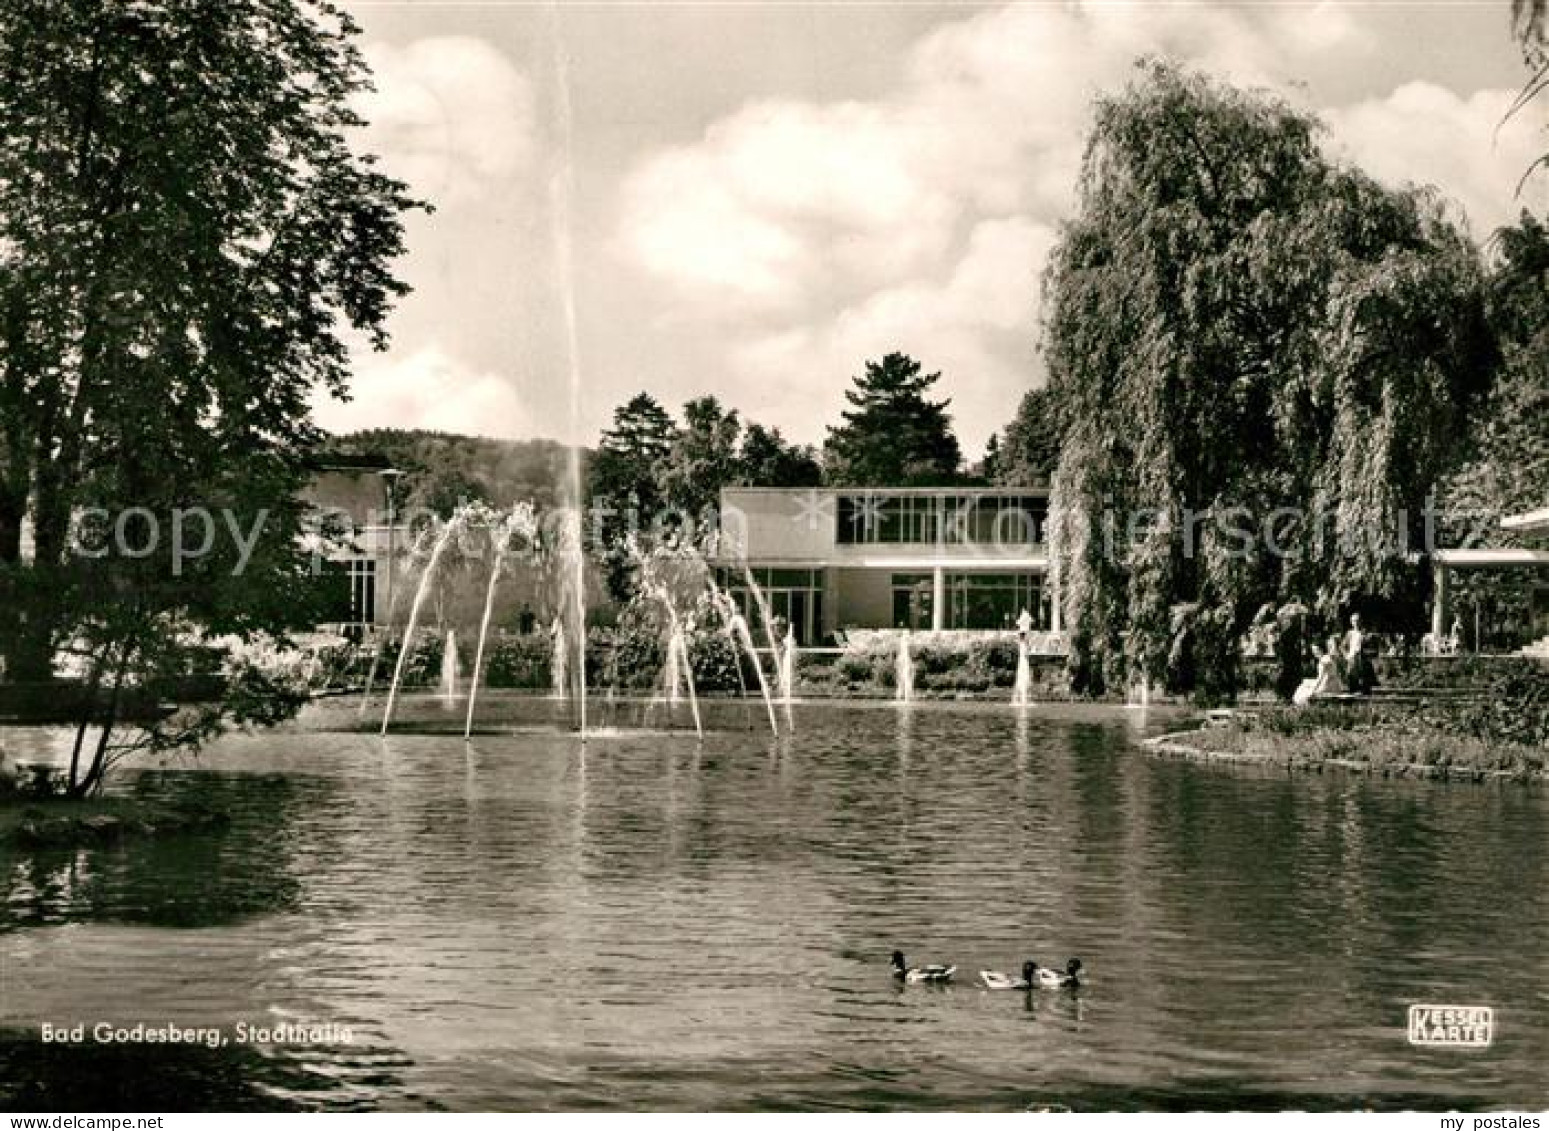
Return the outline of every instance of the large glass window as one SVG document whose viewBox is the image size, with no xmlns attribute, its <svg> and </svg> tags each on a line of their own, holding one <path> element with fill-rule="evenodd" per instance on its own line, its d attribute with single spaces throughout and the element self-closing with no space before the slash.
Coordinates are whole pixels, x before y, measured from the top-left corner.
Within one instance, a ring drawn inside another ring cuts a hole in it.
<svg viewBox="0 0 1549 1131">
<path fill-rule="evenodd" d="M 897 494 L 880 491 L 842 494 L 838 497 L 836 540 L 842 544 L 897 544 L 930 545 L 940 543 L 991 546 L 1028 546 L 1041 541 L 1048 503 L 1043 496 L 988 494 Z"/>
<path fill-rule="evenodd" d="M 762 633 L 763 613 L 747 587 L 747 575 L 751 574 L 767 606 L 769 616 L 794 631 L 798 645 L 806 648 L 821 643 L 823 616 L 823 573 L 822 569 L 755 567 L 748 571 L 730 569 L 720 570 L 719 584 L 731 595 L 739 610 L 753 628 L 755 643 L 762 647 L 765 643 Z"/>
<path fill-rule="evenodd" d="M 836 541 L 846 544 L 933 544 L 938 540 L 940 525 L 940 500 L 937 496 L 899 495 L 882 492 L 839 495 L 837 510 L 838 525 Z"/>
<path fill-rule="evenodd" d="M 370 624 L 375 623 L 376 567 L 375 559 L 359 558 L 350 560 L 350 587 L 353 618 L 357 623 Z"/>
<path fill-rule="evenodd" d="M 1046 627 L 1047 614 L 1043 607 L 1040 578 L 1037 574 L 1023 573 L 996 574 L 980 573 L 947 574 L 946 583 L 949 611 L 946 621 L 948 627 L 959 629 L 1004 630 L 1015 629 L 1023 608 L 1027 610 L 1037 629 Z"/>
<path fill-rule="evenodd" d="M 376 562 L 368 557 L 326 562 L 323 576 L 325 623 L 345 624 L 373 624 L 375 619 Z"/>
<path fill-rule="evenodd" d="M 945 541 L 949 544 L 992 546 L 1025 546 L 1040 543 L 1047 514 L 1047 501 L 1043 496 L 992 495 L 958 495 L 945 497 Z"/>
</svg>

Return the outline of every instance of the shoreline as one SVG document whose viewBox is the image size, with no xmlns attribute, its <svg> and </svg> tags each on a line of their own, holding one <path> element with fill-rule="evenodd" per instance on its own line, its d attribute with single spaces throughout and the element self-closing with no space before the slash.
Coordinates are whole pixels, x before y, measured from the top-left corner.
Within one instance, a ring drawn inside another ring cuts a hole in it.
<svg viewBox="0 0 1549 1131">
<path fill-rule="evenodd" d="M 1349 773 L 1370 777 L 1423 779 L 1432 781 L 1481 783 L 1491 780 L 1516 782 L 1522 784 L 1549 784 L 1549 768 L 1536 770 L 1515 770 L 1476 766 L 1463 766 L 1447 763 L 1391 762 L 1333 757 L 1312 757 L 1296 749 L 1311 744 L 1282 737 L 1272 740 L 1283 749 L 1277 752 L 1211 749 L 1187 740 L 1200 738 L 1220 729 L 1207 726 L 1142 739 L 1140 745 L 1151 756 L 1173 760 L 1285 769 L 1287 773 L 1321 773 L 1328 767 Z"/>
</svg>

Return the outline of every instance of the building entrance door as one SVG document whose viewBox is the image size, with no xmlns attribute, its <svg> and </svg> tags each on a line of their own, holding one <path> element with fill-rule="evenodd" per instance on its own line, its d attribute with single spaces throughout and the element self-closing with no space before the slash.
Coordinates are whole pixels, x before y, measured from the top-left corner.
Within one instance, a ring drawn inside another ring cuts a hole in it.
<svg viewBox="0 0 1549 1131">
<path fill-rule="evenodd" d="M 894 575 L 892 589 L 893 627 L 921 631 L 929 630 L 933 624 L 934 595 L 931 575 Z"/>
</svg>

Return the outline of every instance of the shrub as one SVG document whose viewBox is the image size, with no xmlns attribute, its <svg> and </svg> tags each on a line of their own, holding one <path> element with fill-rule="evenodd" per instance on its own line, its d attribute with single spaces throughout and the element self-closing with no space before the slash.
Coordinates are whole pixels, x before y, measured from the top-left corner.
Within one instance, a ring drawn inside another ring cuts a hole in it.
<svg viewBox="0 0 1549 1131">
<path fill-rule="evenodd" d="M 848 652 L 841 657 L 835 667 L 839 675 L 851 683 L 862 683 L 871 681 L 874 674 L 873 658 L 868 654 L 861 652 Z"/>
<path fill-rule="evenodd" d="M 948 644 L 930 642 L 912 650 L 915 671 L 917 678 L 945 673 L 961 666 L 965 659 L 964 652 Z M 896 650 L 893 654 L 893 664 L 897 663 Z"/>
<path fill-rule="evenodd" d="M 613 633 L 608 658 L 608 674 L 603 681 L 624 690 L 650 690 L 659 679 L 665 663 L 665 627 L 660 616 L 653 608 L 635 602 L 622 609 Z"/>
<path fill-rule="evenodd" d="M 441 633 L 428 629 L 418 629 L 404 661 L 402 683 L 407 686 L 425 686 L 439 682 L 444 651 L 445 639 Z M 396 639 L 387 642 L 383 651 L 383 663 L 389 679 L 397 659 L 400 641 Z"/>
<path fill-rule="evenodd" d="M 967 670 L 986 679 L 990 685 L 1009 686 L 1014 682 L 1018 659 L 1018 641 L 1009 639 L 998 638 L 986 640 L 973 640 L 968 646 L 964 663 Z"/>
<path fill-rule="evenodd" d="M 316 666 L 313 686 L 334 687 L 362 684 L 370 671 L 373 656 L 373 648 L 349 641 L 319 649 L 316 654 Z"/>
<path fill-rule="evenodd" d="M 991 680 L 987 674 L 971 671 L 966 664 L 948 670 L 929 672 L 919 678 L 919 686 L 920 690 L 952 692 L 957 691 L 983 693 L 991 688 Z"/>
<path fill-rule="evenodd" d="M 1013 638 L 922 638 L 912 650 L 917 690 L 980 694 L 1012 687 L 1018 662 L 1018 641 Z M 803 668 L 800 682 L 817 687 L 847 688 L 854 691 L 890 692 L 895 689 L 898 652 L 897 637 L 879 637 L 842 654 L 831 662 L 832 677 L 806 676 Z M 1036 655 L 1030 658 L 1035 698 L 1068 698 L 1070 689 L 1063 655 Z"/>
<path fill-rule="evenodd" d="M 822 662 L 808 662 L 808 657 L 799 655 L 795 677 L 797 690 L 799 694 L 824 693 L 841 693 L 849 688 L 851 682 L 842 669 L 841 662 L 828 662 L 828 657 L 820 658 Z"/>
<path fill-rule="evenodd" d="M 553 641 L 547 634 L 503 635 L 487 645 L 483 681 L 487 687 L 546 690 L 552 687 Z"/>
<path fill-rule="evenodd" d="M 1493 662 L 1483 675 L 1484 693 L 1478 701 L 1455 707 L 1442 703 L 1426 706 L 1426 716 L 1434 722 L 1451 730 L 1486 740 L 1534 745 L 1549 745 L 1549 668 L 1527 658 Z"/>
<path fill-rule="evenodd" d="M 696 688 L 700 692 L 718 692 L 733 693 L 756 686 L 757 676 L 750 671 L 745 671 L 740 648 L 723 632 L 696 630 L 688 644 L 690 661 Z"/>
<path fill-rule="evenodd" d="M 624 608 L 611 634 L 596 633 L 594 680 L 601 685 L 642 692 L 657 690 L 664 673 L 669 628 L 659 607 L 644 603 L 634 603 Z M 706 618 L 705 626 L 696 625 L 689 635 L 687 648 L 696 691 L 730 693 L 757 687 L 758 677 L 747 657 L 716 621 Z"/>
</svg>

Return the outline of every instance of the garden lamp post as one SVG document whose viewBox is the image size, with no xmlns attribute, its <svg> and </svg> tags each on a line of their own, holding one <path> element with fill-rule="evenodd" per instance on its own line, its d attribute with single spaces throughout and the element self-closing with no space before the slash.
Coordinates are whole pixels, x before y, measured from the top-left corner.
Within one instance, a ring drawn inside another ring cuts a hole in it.
<svg viewBox="0 0 1549 1131">
<path fill-rule="evenodd" d="M 386 629 L 390 632 L 392 628 L 390 621 L 392 616 L 396 517 L 396 484 L 404 473 L 399 469 L 388 467 L 379 472 L 385 484 L 387 511 L 386 565 L 384 597 L 387 604 L 388 618 Z"/>
</svg>

